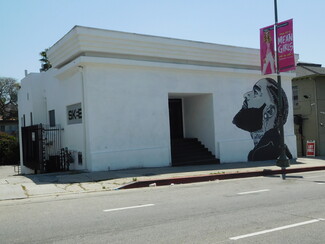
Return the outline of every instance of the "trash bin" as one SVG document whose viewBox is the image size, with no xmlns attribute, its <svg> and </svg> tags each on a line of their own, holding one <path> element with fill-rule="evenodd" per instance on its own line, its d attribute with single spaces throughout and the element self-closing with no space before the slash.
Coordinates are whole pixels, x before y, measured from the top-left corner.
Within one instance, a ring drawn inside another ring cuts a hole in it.
<svg viewBox="0 0 325 244">
<path fill-rule="evenodd" d="M 58 156 L 49 156 L 49 160 L 47 162 L 46 167 L 46 171 L 49 172 L 56 172 L 60 171 L 60 157 Z"/>
<path fill-rule="evenodd" d="M 307 145 L 306 156 L 311 157 L 315 157 L 315 140 L 307 140 Z"/>
</svg>

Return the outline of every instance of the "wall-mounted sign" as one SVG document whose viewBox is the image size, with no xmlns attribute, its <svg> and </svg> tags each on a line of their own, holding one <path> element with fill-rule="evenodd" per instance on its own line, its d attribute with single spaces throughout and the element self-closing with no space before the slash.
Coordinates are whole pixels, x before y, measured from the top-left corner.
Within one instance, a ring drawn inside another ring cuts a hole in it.
<svg viewBox="0 0 325 244">
<path fill-rule="evenodd" d="M 307 140 L 307 147 L 306 156 L 316 157 L 315 156 L 315 140 Z"/>
<path fill-rule="evenodd" d="M 82 110 L 81 103 L 76 103 L 78 104 L 75 104 L 67 106 L 67 123 L 70 124 L 77 124 L 82 123 Z"/>
</svg>

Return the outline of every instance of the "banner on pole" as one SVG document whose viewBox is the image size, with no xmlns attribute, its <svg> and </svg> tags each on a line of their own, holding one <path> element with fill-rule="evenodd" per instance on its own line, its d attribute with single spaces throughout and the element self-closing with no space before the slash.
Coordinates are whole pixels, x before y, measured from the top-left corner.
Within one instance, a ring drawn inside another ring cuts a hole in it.
<svg viewBox="0 0 325 244">
<path fill-rule="evenodd" d="M 295 59 L 294 55 L 293 34 L 293 20 L 291 19 L 277 24 L 277 51 L 279 68 L 279 72 L 284 72 L 292 70 L 295 70 Z"/>
<path fill-rule="evenodd" d="M 260 29 L 260 55 L 261 69 L 261 73 L 264 75 L 275 73 L 276 73 L 275 65 L 275 61 L 274 40 L 274 25 L 266 27 Z"/>
</svg>

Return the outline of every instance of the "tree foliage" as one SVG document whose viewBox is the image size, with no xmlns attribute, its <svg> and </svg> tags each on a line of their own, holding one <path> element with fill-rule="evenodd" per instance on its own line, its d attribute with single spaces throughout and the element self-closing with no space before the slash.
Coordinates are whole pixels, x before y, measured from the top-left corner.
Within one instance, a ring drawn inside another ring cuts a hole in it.
<svg viewBox="0 0 325 244">
<path fill-rule="evenodd" d="M 11 136 L 5 133 L 1 132 L 0 133 L 0 165 L 17 164 L 19 163 L 19 146 L 17 138 L 13 136 Z"/>
<path fill-rule="evenodd" d="M 0 77 L 0 119 L 5 120 L 17 120 L 18 116 L 18 105 L 17 103 L 18 91 L 20 87 L 16 80 L 17 79 L 5 77 Z"/>
<path fill-rule="evenodd" d="M 39 61 L 41 61 L 42 65 L 41 63 L 41 67 L 40 71 L 43 72 L 41 71 L 46 71 L 52 67 L 52 66 L 49 60 L 48 61 L 47 53 L 48 49 L 46 49 L 40 53 L 41 58 L 42 57 Z"/>
</svg>

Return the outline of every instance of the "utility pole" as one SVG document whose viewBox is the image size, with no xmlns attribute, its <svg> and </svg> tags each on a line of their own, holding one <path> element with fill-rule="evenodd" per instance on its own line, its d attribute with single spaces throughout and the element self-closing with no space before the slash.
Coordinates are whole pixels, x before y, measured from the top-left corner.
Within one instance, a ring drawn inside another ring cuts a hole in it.
<svg viewBox="0 0 325 244">
<path fill-rule="evenodd" d="M 278 111 L 279 121 L 280 143 L 280 155 L 276 163 L 277 166 L 281 167 L 282 171 L 282 179 L 285 179 L 286 175 L 286 170 L 285 172 L 286 167 L 290 167 L 290 162 L 286 155 L 286 148 L 284 140 L 284 135 L 283 114 L 283 106 L 282 89 L 280 72 L 279 68 L 278 47 L 278 40 L 277 36 L 278 30 L 278 21 L 277 4 L 277 0 L 274 0 L 275 22 L 275 28 L 276 50 L 276 70 L 277 74 L 278 94 Z"/>
</svg>

